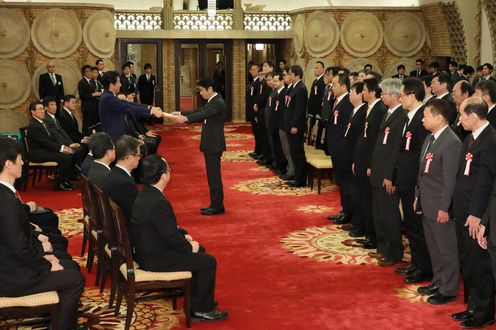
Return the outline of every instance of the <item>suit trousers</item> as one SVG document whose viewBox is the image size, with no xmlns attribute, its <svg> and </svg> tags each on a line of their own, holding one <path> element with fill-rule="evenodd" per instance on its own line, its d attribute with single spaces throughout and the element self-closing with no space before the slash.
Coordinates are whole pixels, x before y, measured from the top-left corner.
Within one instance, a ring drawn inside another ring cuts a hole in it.
<svg viewBox="0 0 496 330">
<path fill-rule="evenodd" d="M 398 188 L 398 194 L 400 199 L 403 212 L 404 222 L 406 232 L 409 243 L 411 254 L 411 264 L 415 266 L 416 269 L 421 271 L 426 274 L 432 274 L 432 264 L 430 258 L 429 252 L 426 245 L 424 232 L 422 224 L 422 217 L 414 212 L 413 206 L 415 195 L 415 187 L 407 191 Z"/>
<path fill-rule="evenodd" d="M 456 296 L 458 292 L 459 276 L 460 269 L 457 248 L 457 242 L 455 224 L 451 218 L 447 223 L 441 224 L 434 219 L 427 218 L 425 215 L 422 215 L 422 221 L 427 245 L 432 262 L 433 276 L 433 283 L 440 283 L 439 293 L 448 296 Z"/>
<path fill-rule="evenodd" d="M 59 222 L 59 218 L 58 217 L 53 211 L 49 210 L 47 212 L 41 213 L 30 213 L 29 216 L 29 221 L 37 225 L 43 229 L 46 228 L 58 229 Z"/>
<path fill-rule="evenodd" d="M 95 108 L 89 108 L 91 109 L 85 108 L 82 112 L 83 121 L 82 126 L 82 132 L 84 136 L 90 136 L 91 134 L 89 127 L 93 126 L 99 123 L 100 121 L 99 117 L 98 108 L 97 107 Z"/>
<path fill-rule="evenodd" d="M 290 176 L 294 176 L 294 163 L 291 156 L 291 150 L 290 150 L 288 138 L 287 134 L 284 130 L 280 129 L 279 130 L 279 137 L 283 154 L 286 159 L 287 163 L 287 175 Z"/>
<path fill-rule="evenodd" d="M 71 176 L 74 172 L 73 155 L 67 154 L 60 152 L 56 152 L 48 150 L 44 150 L 38 154 L 34 157 L 30 154 L 30 161 L 35 162 L 49 162 L 49 161 L 58 163 L 58 169 L 57 173 L 56 182 L 59 183 L 65 182 L 70 180 Z"/>
<path fill-rule="evenodd" d="M 299 129 L 297 134 L 292 134 L 290 133 L 287 135 L 291 153 L 291 157 L 294 163 L 295 168 L 294 179 L 298 184 L 307 184 L 306 169 L 306 160 L 304 148 L 304 132 Z"/>
<path fill-rule="evenodd" d="M 495 310 L 494 297 L 494 288 L 493 275 L 491 269 L 491 261 L 488 251 L 481 248 L 476 239 L 472 239 L 469 235 L 468 228 L 464 226 L 467 217 L 461 217 L 455 221 L 456 225 L 456 230 L 459 260 L 466 288 L 469 294 L 469 298 L 468 309 L 473 310 L 475 318 L 486 320 L 493 319 Z"/>
<path fill-rule="evenodd" d="M 366 223 L 365 221 L 366 217 L 363 213 L 363 210 L 361 206 L 362 202 L 362 195 L 360 189 L 360 182 L 363 178 L 353 175 L 352 175 L 349 182 L 350 186 L 349 185 L 350 191 L 351 203 L 353 211 L 353 215 L 351 221 L 351 225 L 352 223 L 354 229 L 361 233 L 365 233 L 365 227 Z"/>
<path fill-rule="evenodd" d="M 266 118 L 262 113 L 259 117 L 258 129 L 259 131 L 258 133 L 261 146 L 262 150 L 262 154 L 264 158 L 268 163 L 268 164 L 272 164 L 273 160 L 274 160 L 273 153 L 271 146 L 271 141 L 270 143 L 269 136 L 267 126 Z"/>
<path fill-rule="evenodd" d="M 341 201 L 342 211 L 346 216 L 353 216 L 353 207 L 351 193 L 352 188 L 351 188 L 353 176 L 351 168 L 347 171 L 340 169 L 335 170 L 335 178 L 338 185 L 340 189 L 340 197 Z M 333 163 L 334 166 L 334 160 Z"/>
<path fill-rule="evenodd" d="M 177 263 L 159 271 L 189 271 L 193 273 L 192 282 L 192 312 L 211 312 L 214 308 L 214 297 L 215 289 L 216 271 L 217 263 L 215 257 L 205 253 L 195 253 L 190 255 L 186 255 Z"/>
<path fill-rule="evenodd" d="M 216 209 L 223 209 L 224 207 L 223 200 L 224 196 L 223 191 L 223 186 L 221 174 L 221 160 L 222 152 L 218 153 L 204 153 L 205 162 L 206 166 L 206 171 L 210 194 L 210 207 Z"/>
<path fill-rule="evenodd" d="M 395 262 L 399 262 L 403 259 L 402 225 L 401 216 L 399 210 L 399 199 L 397 193 L 388 194 L 384 188 L 373 187 L 373 191 L 372 195 L 373 199 L 373 218 L 377 239 L 378 251 L 384 255 L 386 259 Z"/>
<path fill-rule="evenodd" d="M 257 154 L 261 155 L 263 151 L 262 142 L 260 136 L 260 124 L 257 117 L 257 119 L 256 121 L 254 117 L 253 119 L 250 120 L 250 122 L 252 127 L 252 131 L 254 136 L 255 144 L 255 148 L 254 152 Z"/>
<path fill-rule="evenodd" d="M 287 162 L 284 154 L 283 151 L 279 134 L 279 129 L 278 129 L 270 131 L 269 139 L 270 137 L 272 147 L 275 164 L 276 168 L 280 171 L 282 172 L 286 172 Z"/>
<path fill-rule="evenodd" d="M 373 189 L 370 183 L 370 178 L 366 176 L 359 176 L 360 202 L 359 209 L 360 215 L 363 219 L 363 221 L 365 228 L 365 235 L 371 243 L 376 244 L 377 240 L 372 209 L 372 193 Z"/>
<path fill-rule="evenodd" d="M 79 270 L 74 269 L 70 264 L 75 262 L 69 260 L 59 260 L 64 269 L 59 271 L 48 273 L 38 284 L 28 287 L 19 288 L 18 295 L 27 295 L 50 291 L 57 291 L 59 297 L 58 312 L 58 320 L 51 320 L 58 325 L 57 329 L 69 329 L 76 325 L 77 319 L 77 313 L 81 295 L 84 289 L 85 279 Z"/>
</svg>

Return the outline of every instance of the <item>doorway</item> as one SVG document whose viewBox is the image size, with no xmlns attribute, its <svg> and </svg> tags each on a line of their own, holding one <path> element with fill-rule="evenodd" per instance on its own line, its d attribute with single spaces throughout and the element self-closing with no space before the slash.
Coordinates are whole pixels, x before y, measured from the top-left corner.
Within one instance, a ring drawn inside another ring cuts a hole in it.
<svg viewBox="0 0 496 330">
<path fill-rule="evenodd" d="M 175 45 L 176 63 L 176 75 L 175 79 L 176 93 L 176 109 L 181 110 L 191 110 L 202 106 L 204 101 L 200 96 L 196 89 L 196 84 L 199 79 L 208 76 L 214 78 L 217 92 L 222 95 L 225 101 L 227 111 L 225 120 L 230 121 L 232 117 L 232 95 L 231 91 L 232 67 L 232 42 L 229 40 L 178 40 Z"/>
</svg>

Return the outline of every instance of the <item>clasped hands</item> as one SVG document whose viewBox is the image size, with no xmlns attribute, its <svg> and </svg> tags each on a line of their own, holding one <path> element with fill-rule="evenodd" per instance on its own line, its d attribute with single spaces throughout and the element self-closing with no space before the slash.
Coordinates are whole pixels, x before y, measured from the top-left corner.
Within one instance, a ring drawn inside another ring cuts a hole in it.
<svg viewBox="0 0 496 330">
<path fill-rule="evenodd" d="M 178 124 L 182 124 L 188 122 L 187 117 L 183 116 L 180 111 L 175 111 L 175 112 L 168 114 L 170 113 L 164 113 L 164 118 L 168 119 Z"/>
</svg>

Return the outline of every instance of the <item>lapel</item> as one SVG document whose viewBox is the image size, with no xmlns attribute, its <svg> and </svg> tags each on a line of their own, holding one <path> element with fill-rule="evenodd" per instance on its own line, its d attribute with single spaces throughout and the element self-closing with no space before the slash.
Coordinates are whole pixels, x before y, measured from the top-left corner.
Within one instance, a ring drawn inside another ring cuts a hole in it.
<svg viewBox="0 0 496 330">
<path fill-rule="evenodd" d="M 409 124 L 407 126 L 406 130 L 415 127 L 419 124 L 422 124 L 422 122 L 424 106 L 421 106 L 417 111 L 416 113 Z"/>
<path fill-rule="evenodd" d="M 485 139 L 485 135 L 487 135 L 490 129 L 491 125 L 489 124 L 473 142 L 471 146 L 467 148 L 467 151 L 472 151 L 479 145 L 480 141 Z M 465 140 L 468 141 L 468 138 Z"/>
<path fill-rule="evenodd" d="M 388 112 L 385 113 L 384 118 L 381 125 L 381 129 L 382 129 L 390 125 L 392 121 L 394 121 L 396 117 L 397 117 L 400 110 L 401 109 L 402 109 L 400 105 L 389 117 L 388 119 L 387 115 L 388 117 Z"/>
</svg>

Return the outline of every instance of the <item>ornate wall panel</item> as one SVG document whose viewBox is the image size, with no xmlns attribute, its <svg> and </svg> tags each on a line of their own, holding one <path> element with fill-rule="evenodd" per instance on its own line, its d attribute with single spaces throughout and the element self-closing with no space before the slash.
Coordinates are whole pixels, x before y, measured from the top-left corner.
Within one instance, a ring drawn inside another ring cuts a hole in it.
<svg viewBox="0 0 496 330">
<path fill-rule="evenodd" d="M 287 31 L 291 30 L 291 19 L 290 15 L 286 15 L 277 13 L 244 13 L 244 29 L 254 31 Z"/>
<path fill-rule="evenodd" d="M 0 8 L 0 58 L 12 58 L 22 53 L 26 48 L 30 41 L 29 24 L 19 10 L 14 9 Z"/>
<path fill-rule="evenodd" d="M 233 19 L 232 14 L 224 14 L 218 13 L 213 17 L 211 17 L 205 13 L 175 13 L 173 17 L 173 25 L 174 29 L 185 30 L 233 30 Z"/>
<path fill-rule="evenodd" d="M 20 127 L 24 127 L 28 125 L 29 121 L 27 116 L 25 116 L 19 112 L 14 109 L 4 109 L 0 111 L 0 132 L 18 132 Z"/>
<path fill-rule="evenodd" d="M 82 31 L 81 24 L 75 14 L 69 10 L 55 9 L 49 9 L 37 15 L 33 22 L 31 30 L 31 39 L 38 50 L 46 56 L 56 58 L 63 58 L 68 56 L 75 52 L 81 44 L 82 36 Z"/>
<path fill-rule="evenodd" d="M 65 94 L 70 94 L 77 95 L 77 86 L 82 77 L 80 71 L 79 67 L 76 62 L 70 60 L 62 59 L 56 59 L 54 60 L 56 67 L 56 72 L 63 77 L 64 90 Z M 33 74 L 31 79 L 33 92 L 39 99 L 39 93 L 38 89 L 39 85 L 39 75 L 46 72 L 46 63 L 41 63 L 36 69 Z"/>
<path fill-rule="evenodd" d="M 293 30 L 294 35 L 293 40 L 294 47 L 296 54 L 300 57 L 304 55 L 305 51 L 305 15 L 303 14 L 299 14 L 294 21 Z"/>
<path fill-rule="evenodd" d="M 305 42 L 308 53 L 314 57 L 322 57 L 327 55 L 334 50 L 339 42 L 339 28 L 335 19 L 328 13 L 317 11 L 308 15 L 305 26 L 304 35 L 305 33 Z"/>
<path fill-rule="evenodd" d="M 431 55 L 434 56 L 446 57 L 451 56 L 451 42 L 449 32 L 449 28 L 441 4 L 430 4 L 421 6 L 425 24 L 429 33 L 430 47 Z"/>
<path fill-rule="evenodd" d="M 386 24 L 384 39 L 386 45 L 393 54 L 397 56 L 412 56 L 418 53 L 424 45 L 426 38 L 426 33 L 424 24 L 416 15 L 409 13 L 398 13 L 389 19 Z"/>
<path fill-rule="evenodd" d="M 0 72 L 3 72 L 0 76 L 0 108 L 8 109 L 17 107 L 23 103 L 27 99 L 30 94 L 31 82 L 30 76 L 26 66 L 16 61 L 10 60 L 2 60 L 0 63 Z"/>
<path fill-rule="evenodd" d="M 373 68 L 373 70 L 377 72 L 382 74 L 382 71 L 377 62 L 377 61 L 371 58 L 354 58 L 350 60 L 349 60 L 342 65 L 347 68 L 351 71 L 353 72 L 353 71 L 357 72 L 363 69 L 366 64 L 371 64 Z"/>
<path fill-rule="evenodd" d="M 116 30 L 154 30 L 161 29 L 163 25 L 163 20 L 161 12 L 136 12 L 119 12 L 114 14 L 114 26 Z"/>
<path fill-rule="evenodd" d="M 340 40 L 345 50 L 353 56 L 362 57 L 366 57 L 374 54 L 381 47 L 383 39 L 383 29 L 382 24 L 377 17 L 370 13 L 355 13 L 345 18 L 341 26 L 340 35 Z"/>
<path fill-rule="evenodd" d="M 482 5 L 486 13 L 486 15 L 488 20 L 491 37 L 493 54 L 493 58 L 496 59 L 496 1 L 492 0 L 480 0 L 482 1 Z"/>
<path fill-rule="evenodd" d="M 406 70 L 405 71 L 407 75 L 413 70 L 415 70 L 415 66 L 416 60 L 415 58 L 397 58 L 388 63 L 384 71 L 384 78 L 389 78 L 397 74 L 397 66 L 401 64 L 405 65 Z"/>
<path fill-rule="evenodd" d="M 452 2 L 446 3 L 441 3 L 448 25 L 448 32 L 450 37 L 451 43 L 451 50 L 452 58 L 456 61 L 462 63 L 466 63 L 467 57 L 467 53 L 465 36 L 465 32 L 462 19 L 456 2 Z"/>
<path fill-rule="evenodd" d="M 83 39 L 85 44 L 91 53 L 98 57 L 107 58 L 113 55 L 115 46 L 116 36 L 116 32 L 114 26 L 114 16 L 110 11 L 104 10 L 93 13 L 86 21 L 83 28 Z"/>
</svg>

